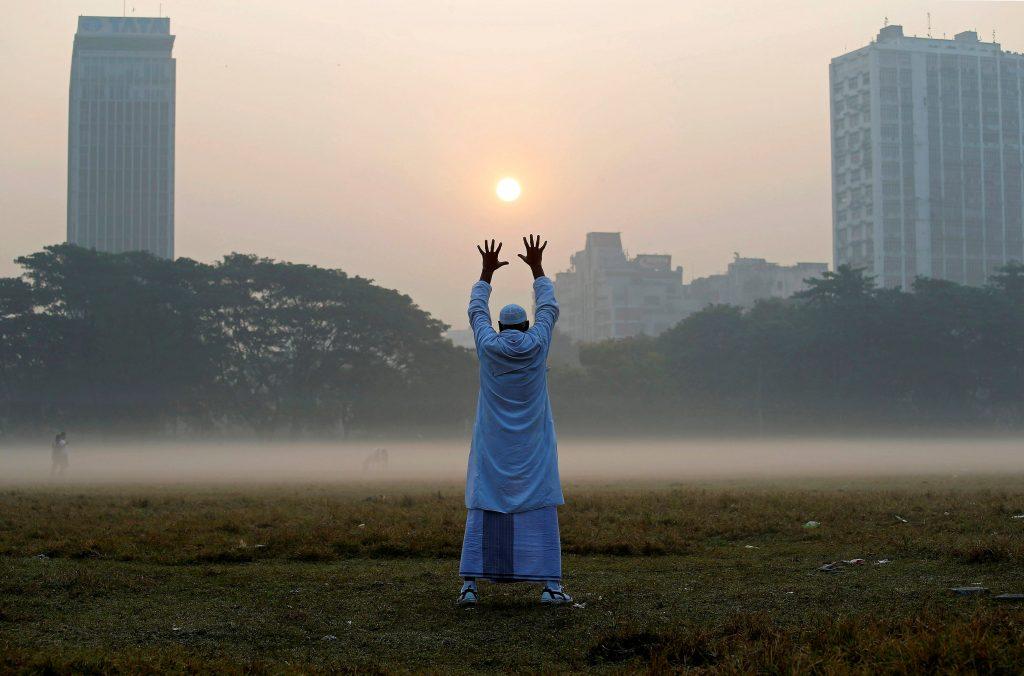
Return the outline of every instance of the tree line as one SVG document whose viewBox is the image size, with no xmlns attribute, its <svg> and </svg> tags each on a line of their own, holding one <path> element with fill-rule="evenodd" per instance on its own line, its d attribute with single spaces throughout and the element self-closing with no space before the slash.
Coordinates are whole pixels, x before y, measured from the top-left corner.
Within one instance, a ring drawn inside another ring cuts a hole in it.
<svg viewBox="0 0 1024 676">
<path fill-rule="evenodd" d="M 579 428 L 631 431 L 869 431 L 881 429 L 1015 428 L 1024 423 L 1024 266 L 1014 263 L 1002 268 L 985 287 L 970 287 L 948 281 L 918 278 L 909 291 L 878 288 L 863 271 L 846 266 L 807 281 L 808 288 L 789 299 L 764 300 L 748 310 L 726 305 L 712 305 L 688 317 L 664 334 L 581 346 L 578 367 L 564 367 L 551 383 L 553 404 L 560 422 Z"/>
<path fill-rule="evenodd" d="M 61 428 L 133 434 L 251 434 L 263 437 L 344 436 L 349 434 L 466 433 L 474 415 L 477 383 L 475 355 L 442 337 L 446 327 L 404 295 L 334 270 L 234 253 L 211 265 L 187 259 L 163 260 L 144 253 L 106 254 L 62 244 L 16 260 L 24 273 L 0 280 L 0 435 L 52 433 Z M 661 335 L 575 346 L 556 333 L 550 359 L 549 389 L 559 430 L 590 433 L 785 432 L 963 427 L 1015 428 L 1024 423 L 1024 265 L 1010 264 L 981 288 L 919 278 L 910 290 L 880 289 L 863 271 L 845 267 L 808 281 L 808 288 L 790 299 L 761 301 L 750 309 L 711 304 Z"/>
<path fill-rule="evenodd" d="M 441 335 L 446 326 L 416 306 L 409 297 L 335 270 L 233 254 L 211 265 L 187 259 L 164 260 L 145 253 L 106 254 L 62 244 L 16 259 L 24 274 L 0 280 L 0 434 L 34 433 L 61 428 L 131 433 L 252 433 L 262 436 L 347 435 L 352 429 L 424 429 L 462 426 L 472 404 L 473 364 L 467 350 L 456 348 Z"/>
</svg>

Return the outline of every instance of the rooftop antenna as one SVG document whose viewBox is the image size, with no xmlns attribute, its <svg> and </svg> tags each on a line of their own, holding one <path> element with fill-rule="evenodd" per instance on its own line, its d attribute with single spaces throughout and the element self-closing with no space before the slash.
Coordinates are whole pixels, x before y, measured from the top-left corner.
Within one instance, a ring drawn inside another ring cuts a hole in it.
<svg viewBox="0 0 1024 676">
<path fill-rule="evenodd" d="M 928 38 L 932 38 L 931 24 L 931 17 L 930 12 L 927 12 L 927 36 Z"/>
<path fill-rule="evenodd" d="M 886 16 L 884 17 L 883 18 L 883 27 L 887 27 L 888 25 L 888 17 Z"/>
<path fill-rule="evenodd" d="M 123 0 L 122 7 L 122 15 L 125 16 L 126 16 L 126 0 Z"/>
</svg>

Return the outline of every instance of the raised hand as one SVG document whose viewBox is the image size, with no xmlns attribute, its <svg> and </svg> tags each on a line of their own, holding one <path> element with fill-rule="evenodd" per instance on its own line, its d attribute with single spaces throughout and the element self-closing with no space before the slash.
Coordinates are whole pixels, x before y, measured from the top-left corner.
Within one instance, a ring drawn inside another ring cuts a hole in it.
<svg viewBox="0 0 1024 676">
<path fill-rule="evenodd" d="M 498 243 L 495 249 L 495 240 L 491 239 L 489 245 L 485 239 L 482 249 L 478 244 L 477 248 L 481 255 L 482 259 L 482 268 L 480 280 L 490 283 L 492 278 L 493 272 L 504 265 L 508 265 L 508 261 L 498 261 L 500 251 L 502 247 L 502 243 Z"/>
<path fill-rule="evenodd" d="M 535 279 L 545 275 L 542 265 L 543 252 L 547 245 L 547 240 L 541 246 L 541 241 L 539 236 L 530 235 L 529 242 L 526 237 L 523 237 L 523 241 L 526 251 L 525 255 L 519 253 L 519 257 L 530 267 Z"/>
</svg>

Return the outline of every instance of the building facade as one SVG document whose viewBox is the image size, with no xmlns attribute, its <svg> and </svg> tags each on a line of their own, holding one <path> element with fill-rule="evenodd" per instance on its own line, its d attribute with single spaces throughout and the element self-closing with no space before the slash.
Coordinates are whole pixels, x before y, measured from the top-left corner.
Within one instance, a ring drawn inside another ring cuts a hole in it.
<svg viewBox="0 0 1024 676">
<path fill-rule="evenodd" d="M 174 257 L 175 60 L 172 56 L 173 41 L 168 18 L 139 18 L 80 16 L 74 40 L 69 97 L 67 240 L 72 244 L 112 253 L 141 250 L 166 258 Z"/>
<path fill-rule="evenodd" d="M 827 263 L 800 263 L 784 266 L 758 258 L 737 258 L 728 266 L 727 273 L 695 279 L 689 284 L 683 284 L 683 267 L 672 268 L 670 254 L 640 254 L 630 259 L 623 249 L 619 232 L 592 232 L 587 234 L 585 248 L 570 257 L 570 270 L 556 274 L 554 280 L 560 311 L 558 330 L 578 342 L 591 342 L 642 335 L 656 336 L 709 304 L 729 304 L 751 308 L 758 299 L 787 298 L 806 287 L 805 279 L 819 276 L 829 269 Z"/>
<path fill-rule="evenodd" d="M 820 276 L 829 269 L 826 263 L 802 262 L 787 266 L 769 262 L 761 258 L 743 258 L 738 256 L 728 266 L 726 273 L 694 279 L 686 287 L 686 296 L 701 307 L 711 304 L 727 304 L 750 308 L 759 300 L 774 298 L 787 298 L 806 288 L 805 279 Z"/>
<path fill-rule="evenodd" d="M 695 309 L 684 296 L 682 267 L 671 268 L 671 255 L 643 254 L 629 259 L 623 249 L 619 232 L 592 232 L 587 234 L 584 249 L 575 253 L 570 260 L 570 270 L 555 275 L 556 296 L 560 305 L 558 329 L 574 340 L 586 342 L 629 337 L 641 334 L 656 335 L 666 330 Z"/>
<path fill-rule="evenodd" d="M 974 31 L 959 33 L 952 40 L 904 36 L 901 25 L 883 27 L 872 44 L 833 59 L 830 66 L 833 229 L 834 263 L 866 268 L 882 286 L 908 288 L 916 276 L 934 277 L 979 286 L 1003 264 L 1024 260 L 1024 185 L 1022 179 L 1024 56 L 980 40 Z"/>
</svg>

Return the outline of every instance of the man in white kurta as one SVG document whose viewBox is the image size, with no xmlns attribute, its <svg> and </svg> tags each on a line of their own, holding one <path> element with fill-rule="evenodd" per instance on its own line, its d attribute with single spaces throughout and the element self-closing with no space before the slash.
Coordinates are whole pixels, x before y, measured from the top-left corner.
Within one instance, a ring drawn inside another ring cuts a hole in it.
<svg viewBox="0 0 1024 676">
<path fill-rule="evenodd" d="M 467 473 L 466 502 L 468 513 L 460 571 L 464 581 L 459 597 L 460 604 L 473 604 L 478 600 L 477 578 L 503 582 L 529 581 L 543 583 L 541 602 L 557 604 L 572 601 L 562 588 L 557 506 L 564 503 L 558 472 L 557 446 L 546 380 L 546 361 L 554 327 L 559 312 L 551 280 L 543 273 L 541 239 L 531 236 L 521 257 L 533 272 L 536 312 L 532 327 L 522 306 L 505 305 L 499 316 L 499 331 L 493 329 L 488 305 L 493 272 L 507 263 L 497 260 L 502 245 L 483 243 L 481 277 L 472 288 L 468 311 L 480 367 L 480 392 Z"/>
</svg>

